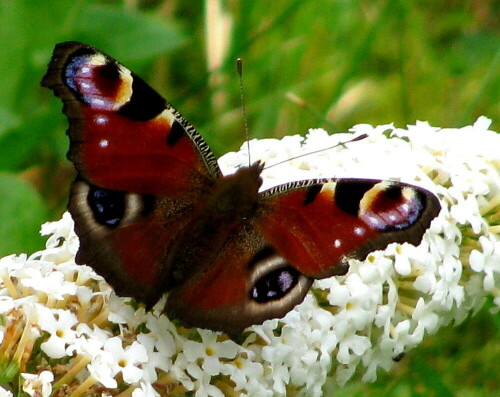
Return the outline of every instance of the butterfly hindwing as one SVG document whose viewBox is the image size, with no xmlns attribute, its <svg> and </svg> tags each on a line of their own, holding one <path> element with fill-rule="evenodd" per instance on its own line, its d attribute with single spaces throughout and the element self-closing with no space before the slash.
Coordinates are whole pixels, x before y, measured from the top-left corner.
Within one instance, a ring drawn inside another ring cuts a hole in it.
<svg viewBox="0 0 500 397">
<path fill-rule="evenodd" d="M 179 206 L 167 197 L 159 197 L 107 190 L 89 184 L 78 178 L 71 186 L 70 198 L 68 208 L 75 222 L 75 229 L 80 241 L 80 247 L 76 256 L 76 263 L 90 265 L 111 284 L 119 295 L 132 296 L 150 306 L 154 304 L 166 290 L 166 281 L 169 267 L 165 261 L 165 255 L 190 219 L 188 207 Z M 162 208 L 169 208 L 169 215 L 166 219 L 161 213 Z"/>
<path fill-rule="evenodd" d="M 250 325 L 259 324 L 268 319 L 282 317 L 296 305 L 303 300 L 312 283 L 312 279 L 301 274 L 289 265 L 278 252 L 268 245 L 256 227 L 250 222 L 233 231 L 231 235 L 219 250 L 217 256 L 201 271 L 195 274 L 185 283 L 172 290 L 169 294 L 167 304 L 167 313 L 172 317 L 181 319 L 185 325 L 223 331 L 235 337 Z"/>
</svg>

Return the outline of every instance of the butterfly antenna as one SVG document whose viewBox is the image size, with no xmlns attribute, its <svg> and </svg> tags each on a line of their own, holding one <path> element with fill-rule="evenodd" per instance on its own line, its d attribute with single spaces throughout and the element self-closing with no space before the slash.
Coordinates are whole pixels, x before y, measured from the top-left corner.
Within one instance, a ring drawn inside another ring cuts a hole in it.
<svg viewBox="0 0 500 397">
<path fill-rule="evenodd" d="M 303 157 L 323 152 L 340 146 L 345 147 L 346 144 L 358 141 L 367 138 L 368 136 L 367 134 L 363 134 L 343 142 L 341 142 L 331 146 L 306 153 L 301 154 L 287 159 L 270 165 L 265 167 L 266 170 L 270 168 L 290 161 Z"/>
<path fill-rule="evenodd" d="M 249 141 L 250 139 L 249 135 L 248 122 L 247 113 L 245 103 L 244 93 L 243 86 L 243 76 L 242 78 L 243 70 L 243 62 L 241 58 L 237 58 L 236 63 L 238 76 L 239 78 L 240 94 L 241 106 L 243 115 L 245 134 L 247 144 L 248 156 L 248 165 L 251 166 L 250 145 Z"/>
</svg>

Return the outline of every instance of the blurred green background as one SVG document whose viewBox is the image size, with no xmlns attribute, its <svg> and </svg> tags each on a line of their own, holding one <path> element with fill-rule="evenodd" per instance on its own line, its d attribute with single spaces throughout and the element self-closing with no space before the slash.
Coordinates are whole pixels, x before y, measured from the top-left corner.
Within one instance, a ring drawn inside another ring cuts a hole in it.
<svg viewBox="0 0 500 397">
<path fill-rule="evenodd" d="M 500 132 L 500 1 L 413 0 L 221 1 L 222 10 L 217 10 L 217 2 L 149 0 L 101 1 L 71 0 L 0 0 L 0 255 L 32 251 L 42 248 L 44 240 L 37 235 L 42 222 L 58 219 L 65 208 L 69 183 L 74 176 L 72 167 L 65 158 L 68 142 L 65 134 L 66 120 L 61 113 L 62 103 L 39 85 L 55 43 L 67 40 L 79 40 L 95 46 L 116 58 L 139 74 L 162 94 L 200 130 L 217 155 L 238 148 L 244 139 L 238 80 L 235 70 L 235 58 L 244 59 L 244 82 L 250 132 L 253 138 L 274 137 L 307 132 L 310 127 L 323 127 L 333 133 L 343 131 L 358 123 L 380 124 L 393 122 L 400 127 L 423 119 L 438 127 L 458 127 L 473 123 L 479 115 L 486 115 L 493 120 L 492 129 Z M 346 395 L 395 395 L 484 396 L 497 395 L 500 386 L 499 371 L 498 316 L 489 316 L 486 311 L 460 328 L 442 331 L 446 338 L 431 340 L 428 346 L 411 353 L 390 375 L 373 385 L 356 385 L 345 390 Z"/>
</svg>

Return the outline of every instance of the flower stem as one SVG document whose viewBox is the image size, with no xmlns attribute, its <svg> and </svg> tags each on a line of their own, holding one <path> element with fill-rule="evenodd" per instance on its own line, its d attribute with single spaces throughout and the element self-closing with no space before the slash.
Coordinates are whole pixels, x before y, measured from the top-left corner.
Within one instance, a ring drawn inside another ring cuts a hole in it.
<svg viewBox="0 0 500 397">
<path fill-rule="evenodd" d="M 64 376 L 59 379 L 54 385 L 55 390 L 59 388 L 65 384 L 70 384 L 71 382 L 76 376 L 91 360 L 89 356 L 79 355 L 74 361 L 72 365 L 64 375 Z"/>
<path fill-rule="evenodd" d="M 8 295 L 9 295 L 14 299 L 18 299 L 19 297 L 18 291 L 17 290 L 11 279 L 7 274 L 3 274 L 2 277 L 2 279 L 4 283 L 5 288 L 7 289 Z"/>
<path fill-rule="evenodd" d="M 96 383 L 97 383 L 97 380 L 91 376 L 89 376 L 86 380 L 79 385 L 71 394 L 71 397 L 79 397 L 83 395 L 88 395 L 87 391 Z"/>
</svg>

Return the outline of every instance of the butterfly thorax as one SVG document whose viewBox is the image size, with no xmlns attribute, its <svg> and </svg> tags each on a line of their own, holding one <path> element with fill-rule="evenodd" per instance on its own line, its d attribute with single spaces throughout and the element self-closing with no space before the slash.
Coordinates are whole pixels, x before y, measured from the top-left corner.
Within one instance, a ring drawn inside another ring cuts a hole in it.
<svg viewBox="0 0 500 397">
<path fill-rule="evenodd" d="M 217 179 L 209 191 L 205 192 L 202 200 L 198 200 L 198 204 L 193 210 L 190 220 L 181 235 L 174 243 L 175 247 L 168 250 L 166 261 L 171 269 L 168 279 L 171 286 L 182 285 L 186 279 L 214 260 L 219 252 L 224 248 L 229 239 L 253 217 L 258 209 L 259 189 L 262 184 L 261 173 L 264 165 L 258 162 L 248 167 L 242 167 L 232 175 Z"/>
</svg>

